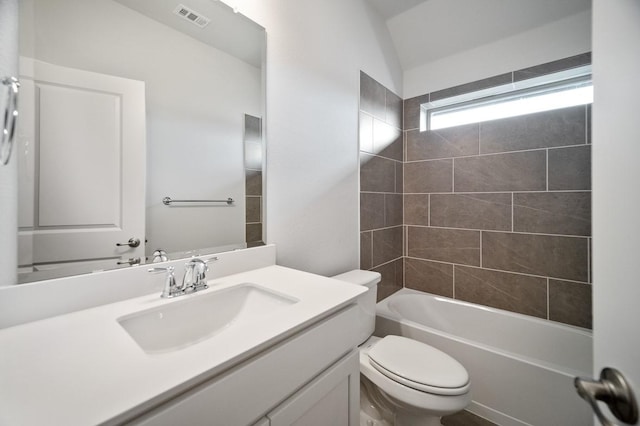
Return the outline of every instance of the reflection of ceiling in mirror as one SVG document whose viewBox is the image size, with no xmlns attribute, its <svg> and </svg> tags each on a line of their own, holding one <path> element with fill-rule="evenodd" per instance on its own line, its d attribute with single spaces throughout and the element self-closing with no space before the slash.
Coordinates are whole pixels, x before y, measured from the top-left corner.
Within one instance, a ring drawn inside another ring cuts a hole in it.
<svg viewBox="0 0 640 426">
<path fill-rule="evenodd" d="M 232 8 L 217 0 L 114 0 L 151 18 L 186 34 L 200 41 L 230 54 L 258 68 L 262 65 L 262 47 L 264 40 L 264 29 L 242 15 L 234 12 Z M 207 18 L 211 21 L 203 29 L 175 14 L 174 11 L 178 5 L 183 5 Z"/>
</svg>

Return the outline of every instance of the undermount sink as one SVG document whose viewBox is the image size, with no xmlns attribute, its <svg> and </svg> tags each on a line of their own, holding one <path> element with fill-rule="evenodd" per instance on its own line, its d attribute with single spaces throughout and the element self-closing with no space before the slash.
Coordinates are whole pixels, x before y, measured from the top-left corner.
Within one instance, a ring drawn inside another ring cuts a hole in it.
<svg viewBox="0 0 640 426">
<path fill-rule="evenodd" d="M 207 339 L 219 332 L 233 326 L 259 321 L 285 307 L 297 303 L 298 299 L 281 294 L 252 283 L 243 283 L 224 289 L 204 294 L 194 294 L 183 300 L 173 301 L 165 305 L 121 317 L 117 321 L 146 353 L 155 354 L 179 350 Z"/>
</svg>

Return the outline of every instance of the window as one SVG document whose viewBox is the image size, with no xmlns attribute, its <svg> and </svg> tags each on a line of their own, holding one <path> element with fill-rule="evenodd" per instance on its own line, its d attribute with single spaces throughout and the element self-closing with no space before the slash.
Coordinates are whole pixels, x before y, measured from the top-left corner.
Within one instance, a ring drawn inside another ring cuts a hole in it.
<svg viewBox="0 0 640 426">
<path fill-rule="evenodd" d="M 421 131 L 428 130 L 434 130 L 466 124 L 474 123 L 575 106 L 593 103 L 593 88 L 591 80 L 591 66 L 585 66 L 577 68 L 492 88 L 435 101 L 422 105 L 421 124 Z"/>
</svg>

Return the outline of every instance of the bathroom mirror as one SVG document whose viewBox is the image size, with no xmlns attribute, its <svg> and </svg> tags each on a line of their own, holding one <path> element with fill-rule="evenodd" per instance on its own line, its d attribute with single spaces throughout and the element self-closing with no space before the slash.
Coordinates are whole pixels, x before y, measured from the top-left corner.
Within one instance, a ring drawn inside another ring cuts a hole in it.
<svg viewBox="0 0 640 426">
<path fill-rule="evenodd" d="M 22 85 L 18 139 L 19 197 L 19 282 L 27 282 L 157 261 L 254 245 L 262 243 L 262 183 L 264 143 L 263 138 L 265 29 L 218 0 L 20 0 L 20 77 Z"/>
</svg>

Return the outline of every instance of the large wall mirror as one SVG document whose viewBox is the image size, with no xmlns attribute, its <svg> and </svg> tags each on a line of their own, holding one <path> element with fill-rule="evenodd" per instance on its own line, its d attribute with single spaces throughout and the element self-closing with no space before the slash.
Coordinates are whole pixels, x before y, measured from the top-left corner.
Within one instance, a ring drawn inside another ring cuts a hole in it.
<svg viewBox="0 0 640 426">
<path fill-rule="evenodd" d="M 262 183 L 264 143 L 263 138 L 265 29 L 217 0 L 20 0 L 20 71 L 21 85 L 19 143 L 19 283 L 159 261 L 168 258 L 261 244 L 262 238 Z"/>
</svg>

